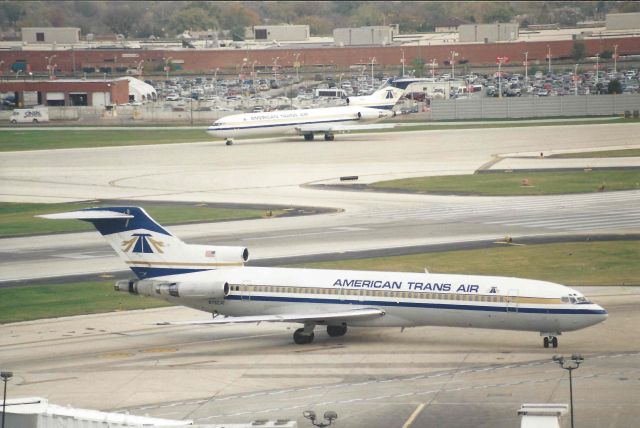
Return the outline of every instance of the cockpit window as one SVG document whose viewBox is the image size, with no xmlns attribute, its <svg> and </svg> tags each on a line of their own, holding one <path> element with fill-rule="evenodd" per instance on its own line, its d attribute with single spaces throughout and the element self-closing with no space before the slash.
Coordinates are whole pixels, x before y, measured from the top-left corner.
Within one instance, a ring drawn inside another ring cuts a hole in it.
<svg viewBox="0 0 640 428">
<path fill-rule="evenodd" d="M 562 296 L 560 300 L 564 303 L 579 304 L 591 304 L 591 303 L 586 297 L 573 294 L 573 295 L 566 296 Z"/>
</svg>

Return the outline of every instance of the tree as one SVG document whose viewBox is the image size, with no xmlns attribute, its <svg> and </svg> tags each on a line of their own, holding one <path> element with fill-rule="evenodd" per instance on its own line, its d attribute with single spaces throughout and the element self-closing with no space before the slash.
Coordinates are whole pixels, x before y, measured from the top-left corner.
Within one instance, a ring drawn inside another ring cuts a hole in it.
<svg viewBox="0 0 640 428">
<path fill-rule="evenodd" d="M 16 24 L 26 13 L 24 6 L 24 4 L 15 2 L 2 2 L 0 5 L 0 11 L 10 25 L 16 29 Z"/>
<path fill-rule="evenodd" d="M 585 44 L 581 42 L 574 42 L 571 51 L 570 56 L 571 54 L 572 59 L 578 61 L 584 58 L 586 55 L 587 50 Z"/>
<path fill-rule="evenodd" d="M 244 28 L 259 24 L 260 22 L 260 17 L 252 10 L 240 4 L 233 4 L 229 5 L 221 11 L 220 18 L 220 23 L 224 29 L 233 29 L 236 34 L 239 28 L 243 28 L 239 34 L 244 38 Z"/>
<path fill-rule="evenodd" d="M 486 2 L 486 9 L 483 14 L 483 22 L 488 23 L 501 23 L 510 22 L 513 16 L 513 11 L 508 3 L 498 2 Z"/>
<path fill-rule="evenodd" d="M 619 79 L 614 79 L 610 81 L 608 85 L 607 90 L 609 94 L 621 94 L 622 92 L 622 85 Z"/>
<path fill-rule="evenodd" d="M 215 17 L 210 16 L 208 11 L 200 8 L 185 8 L 176 13 L 171 20 L 171 25 L 175 32 L 179 34 L 182 33 L 186 30 L 199 30 L 218 29 L 218 24 Z"/>
<path fill-rule="evenodd" d="M 367 3 L 362 5 L 352 12 L 351 17 L 352 25 L 357 27 L 366 26 L 382 25 L 384 20 L 384 16 L 376 6 L 375 4 Z"/>
<path fill-rule="evenodd" d="M 122 5 L 114 5 L 105 13 L 104 20 L 105 25 L 112 31 L 117 34 L 121 34 L 128 38 L 139 19 L 139 14 L 135 13 L 134 9 L 127 4 Z"/>
<path fill-rule="evenodd" d="M 294 21 L 299 24 L 304 24 L 309 25 L 310 29 L 310 33 L 314 35 L 331 35 L 334 27 L 333 23 L 330 19 L 320 16 L 312 15 L 310 16 L 301 16 L 298 20 Z"/>
</svg>

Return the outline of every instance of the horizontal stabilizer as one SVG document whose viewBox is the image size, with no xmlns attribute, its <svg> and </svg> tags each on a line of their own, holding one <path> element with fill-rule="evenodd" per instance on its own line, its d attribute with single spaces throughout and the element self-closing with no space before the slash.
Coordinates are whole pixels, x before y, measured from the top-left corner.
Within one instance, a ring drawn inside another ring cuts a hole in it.
<svg viewBox="0 0 640 428">
<path fill-rule="evenodd" d="M 186 321 L 157 323 L 157 325 L 198 325 L 221 324 L 245 323 L 268 322 L 302 322 L 311 321 L 320 322 L 332 320 L 340 320 L 345 322 L 357 319 L 373 318 L 382 316 L 386 313 L 383 310 L 375 308 L 364 308 L 338 312 L 329 312 L 305 314 L 283 314 L 235 317 L 219 317 L 209 320 Z"/>
<path fill-rule="evenodd" d="M 114 211 L 104 210 L 83 210 L 81 211 L 76 211 L 53 214 L 37 215 L 37 217 L 48 219 L 67 219 L 90 220 L 119 219 L 127 219 L 134 218 L 132 214 L 127 214 Z"/>
</svg>

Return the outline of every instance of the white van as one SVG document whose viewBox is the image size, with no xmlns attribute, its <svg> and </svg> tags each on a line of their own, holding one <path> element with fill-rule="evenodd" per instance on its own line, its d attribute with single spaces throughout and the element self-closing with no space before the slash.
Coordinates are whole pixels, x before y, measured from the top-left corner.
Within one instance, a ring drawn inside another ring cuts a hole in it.
<svg viewBox="0 0 640 428">
<path fill-rule="evenodd" d="M 33 108 L 29 109 L 14 109 L 9 119 L 11 124 L 22 123 L 40 123 L 49 122 L 48 108 Z"/>
<path fill-rule="evenodd" d="M 339 89 L 333 88 L 331 89 L 316 89 L 315 94 L 315 98 L 322 97 L 342 98 L 346 98 L 347 94 L 346 93 L 343 89 Z"/>
</svg>

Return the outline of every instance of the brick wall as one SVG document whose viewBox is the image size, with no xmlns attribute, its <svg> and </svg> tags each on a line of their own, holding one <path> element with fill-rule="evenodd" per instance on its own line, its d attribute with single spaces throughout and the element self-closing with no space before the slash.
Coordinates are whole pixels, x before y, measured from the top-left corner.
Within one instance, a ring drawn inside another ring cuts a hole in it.
<svg viewBox="0 0 640 428">
<path fill-rule="evenodd" d="M 523 63 L 524 57 L 523 52 L 529 51 L 529 60 L 544 63 L 549 45 L 553 59 L 568 58 L 574 42 L 570 40 L 543 42 L 529 42 L 424 46 L 358 47 L 343 47 L 296 49 L 232 50 L 130 50 L 34 51 L 0 51 L 0 60 L 4 61 L 1 67 L 4 76 L 14 76 L 9 67 L 17 60 L 26 60 L 32 72 L 45 74 L 49 56 L 57 55 L 54 61 L 58 70 L 66 74 L 72 71 L 74 64 L 78 74 L 85 67 L 122 67 L 135 68 L 139 60 L 144 60 L 144 69 L 148 73 L 153 69 L 155 74 L 161 73 L 167 57 L 184 62 L 174 64 L 185 70 L 210 74 L 217 68 L 229 72 L 236 72 L 245 57 L 249 65 L 256 61 L 256 67 L 271 67 L 277 56 L 279 66 L 292 67 L 297 53 L 303 67 L 319 64 L 344 68 L 353 65 L 370 63 L 370 58 L 375 57 L 377 66 L 399 66 L 403 50 L 407 67 L 418 57 L 429 63 L 434 58 L 442 68 L 452 49 L 459 53 L 458 60 L 465 59 L 474 65 L 494 65 L 497 56 L 509 56 L 512 63 Z M 608 49 L 613 52 L 613 46 L 617 44 L 619 55 L 640 54 L 640 37 L 596 39 L 580 41 L 586 45 L 588 57 Z"/>
</svg>

